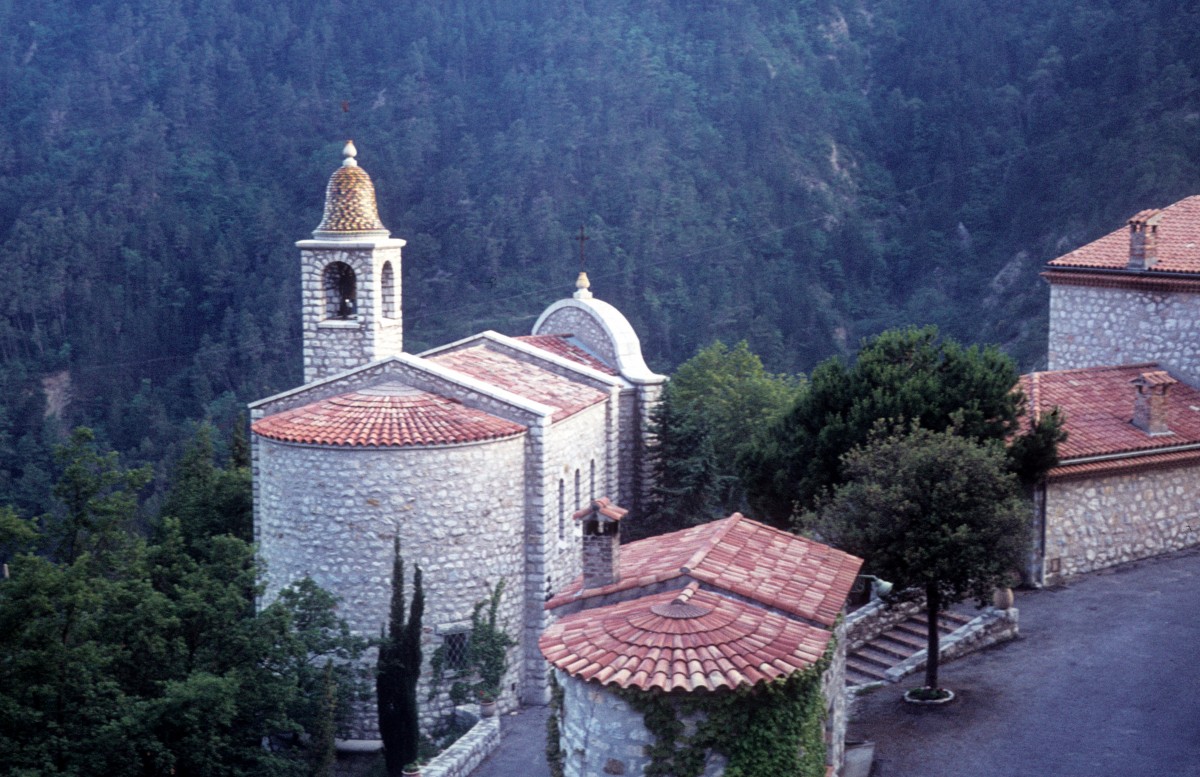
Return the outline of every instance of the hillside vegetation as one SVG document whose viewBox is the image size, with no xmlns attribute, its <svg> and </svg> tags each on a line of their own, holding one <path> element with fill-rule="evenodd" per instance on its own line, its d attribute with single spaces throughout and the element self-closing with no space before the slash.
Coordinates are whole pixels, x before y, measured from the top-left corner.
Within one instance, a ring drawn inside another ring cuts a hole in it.
<svg viewBox="0 0 1200 777">
<path fill-rule="evenodd" d="M 716 338 L 747 342 L 773 372 L 799 372 L 891 325 L 932 323 L 963 342 L 998 341 L 1025 366 L 1036 365 L 1044 350 L 1045 290 L 1036 273 L 1045 260 L 1119 225 L 1130 213 L 1200 191 L 1200 10 L 1185 0 L 1047 0 L 1037 3 L 784 0 L 477 0 L 445 3 L 186 0 L 49 0 L 34 4 L 0 0 L 0 261 L 8 287 L 0 298 L 0 488 L 26 512 L 43 508 L 52 466 L 44 452 L 65 426 L 86 422 L 133 461 L 160 462 L 176 454 L 190 419 L 209 418 L 228 428 L 245 402 L 300 382 L 297 241 L 320 221 L 323 190 L 345 137 L 353 137 L 378 190 L 383 223 L 407 241 L 403 282 L 409 351 L 485 328 L 524 333 L 543 305 L 569 292 L 579 261 L 574 237 L 583 225 L 593 289 L 629 315 L 655 368 L 670 369 Z"/>
</svg>

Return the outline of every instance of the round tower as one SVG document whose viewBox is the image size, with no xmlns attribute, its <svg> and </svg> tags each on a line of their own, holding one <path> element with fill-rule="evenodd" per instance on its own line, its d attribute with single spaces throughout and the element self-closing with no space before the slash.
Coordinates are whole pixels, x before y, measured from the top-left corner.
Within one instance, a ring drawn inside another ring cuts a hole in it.
<svg viewBox="0 0 1200 777">
<path fill-rule="evenodd" d="M 348 140 L 343 150 L 343 162 L 328 181 L 323 219 L 310 239 L 296 242 L 301 251 L 304 381 L 308 383 L 403 351 L 401 289 L 401 249 L 406 242 L 392 237 L 379 219 L 374 188 L 368 173 L 357 164 L 354 142 Z"/>
</svg>

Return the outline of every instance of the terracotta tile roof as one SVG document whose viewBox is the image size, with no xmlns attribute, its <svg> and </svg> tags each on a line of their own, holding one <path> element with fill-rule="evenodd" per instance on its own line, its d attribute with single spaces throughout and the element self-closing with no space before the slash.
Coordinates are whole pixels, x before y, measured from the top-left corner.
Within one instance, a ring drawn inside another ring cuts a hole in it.
<svg viewBox="0 0 1200 777">
<path fill-rule="evenodd" d="M 481 344 L 462 349 L 443 352 L 426 357 L 431 361 L 535 401 L 558 409 L 552 417 L 556 422 L 608 398 L 607 393 L 545 369 L 533 363 L 527 362 Z"/>
<path fill-rule="evenodd" d="M 1154 237 L 1146 240 L 1152 241 L 1156 262 L 1147 273 L 1200 273 L 1200 194 L 1179 201 L 1159 211 L 1144 211 L 1133 218 L 1157 217 L 1157 227 Z M 1125 226 L 1101 238 L 1049 262 L 1050 268 L 1076 268 L 1125 270 L 1129 262 L 1130 246 L 1129 227 Z"/>
<path fill-rule="evenodd" d="M 396 384 L 387 384 L 338 395 L 260 419 L 252 425 L 253 432 L 265 438 L 297 443 L 343 446 L 394 447 L 440 445 L 473 442 L 510 437 L 524 432 L 526 427 L 466 406 L 452 399 Z"/>
<path fill-rule="evenodd" d="M 628 514 L 628 510 L 613 504 L 608 497 L 602 497 L 593 501 L 587 506 L 573 514 L 573 520 L 578 521 L 583 520 L 595 514 L 614 522 L 619 521 Z"/>
<path fill-rule="evenodd" d="M 1039 417 L 1057 407 L 1062 408 L 1068 439 L 1059 445 L 1059 458 L 1065 463 L 1078 458 L 1153 450 L 1200 442 L 1200 391 L 1184 383 L 1172 384 L 1166 396 L 1167 426 L 1172 433 L 1152 436 L 1132 424 L 1136 387 L 1131 383 L 1146 373 L 1155 381 L 1174 381 L 1156 363 L 1139 364 L 1032 373 L 1021 377 L 1021 387 L 1028 398 L 1033 417 Z"/>
<path fill-rule="evenodd" d="M 814 541 L 757 523 L 736 513 L 725 519 L 623 545 L 620 555 L 619 581 L 610 585 L 581 591 L 582 577 L 575 580 L 546 604 L 547 610 L 578 601 L 657 584 L 676 578 L 690 577 L 714 589 L 719 589 L 822 624 L 832 626 L 863 562 L 859 558 Z"/>
<path fill-rule="evenodd" d="M 1061 465 L 1050 470 L 1047 475 L 1048 479 L 1054 481 L 1132 473 L 1156 469 L 1165 469 L 1180 466 L 1194 466 L 1200 462 L 1200 449 L 1165 453 L 1155 453 L 1074 464 Z"/>
<path fill-rule="evenodd" d="M 671 591 L 568 615 L 549 627 L 538 642 L 543 655 L 555 666 L 573 676 L 623 688 L 694 691 L 747 686 L 784 677 L 812 665 L 822 657 L 831 637 L 830 632 L 700 588 L 694 583 L 681 590 Z"/>
<path fill-rule="evenodd" d="M 618 371 L 571 341 L 572 335 L 528 335 L 515 338 L 534 346 L 613 376 L 619 376 Z"/>
</svg>

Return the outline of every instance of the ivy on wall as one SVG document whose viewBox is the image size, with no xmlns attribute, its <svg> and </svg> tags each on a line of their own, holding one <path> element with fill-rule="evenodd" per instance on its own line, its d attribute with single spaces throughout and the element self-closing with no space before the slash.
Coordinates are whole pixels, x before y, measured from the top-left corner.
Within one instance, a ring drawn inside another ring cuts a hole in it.
<svg viewBox="0 0 1200 777">
<path fill-rule="evenodd" d="M 802 777 L 822 777 L 825 773 L 826 751 L 824 733 L 826 710 L 821 691 L 821 678 L 830 663 L 834 644 L 833 640 L 822 659 L 805 670 L 781 680 L 732 691 L 673 694 L 624 689 L 616 694 L 642 715 L 646 726 L 656 741 L 645 748 L 650 761 L 644 772 L 647 777 L 700 777 L 710 751 L 727 757 L 724 777 L 777 777 L 784 774 Z M 688 719 L 699 721 L 689 734 Z"/>
</svg>

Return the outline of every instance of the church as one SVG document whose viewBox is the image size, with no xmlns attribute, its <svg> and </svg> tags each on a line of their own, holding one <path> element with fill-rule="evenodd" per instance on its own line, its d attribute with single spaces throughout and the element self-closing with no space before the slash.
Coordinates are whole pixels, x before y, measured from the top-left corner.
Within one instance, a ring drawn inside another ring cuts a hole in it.
<svg viewBox="0 0 1200 777">
<path fill-rule="evenodd" d="M 451 672 L 465 641 L 474 605 L 504 581 L 498 620 L 515 640 L 499 705 L 544 704 L 549 697 L 548 671 L 537 642 L 549 622 L 545 602 L 581 573 L 582 531 L 572 515 L 595 499 L 608 498 L 637 515 L 648 494 L 649 417 L 666 380 L 645 365 L 637 335 L 621 311 L 592 295 L 587 276 L 580 272 L 572 295 L 548 305 L 526 336 L 512 337 L 489 330 L 416 355 L 403 348 L 401 256 L 405 241 L 392 237 L 379 218 L 373 185 L 350 141 L 327 185 L 323 219 L 311 239 L 299 240 L 304 384 L 251 404 L 255 539 L 266 568 L 265 602 L 306 575 L 340 599 L 339 612 L 358 636 L 377 637 L 388 620 L 394 538 L 398 537 L 408 577 L 419 564 L 426 593 L 423 650 L 426 659 L 443 645 Z M 379 739 L 373 702 L 357 709 L 346 739 Z M 421 711 L 423 727 L 449 712 L 451 705 L 444 687 Z M 429 690 L 427 668 L 418 694 L 423 701 Z"/>
</svg>

